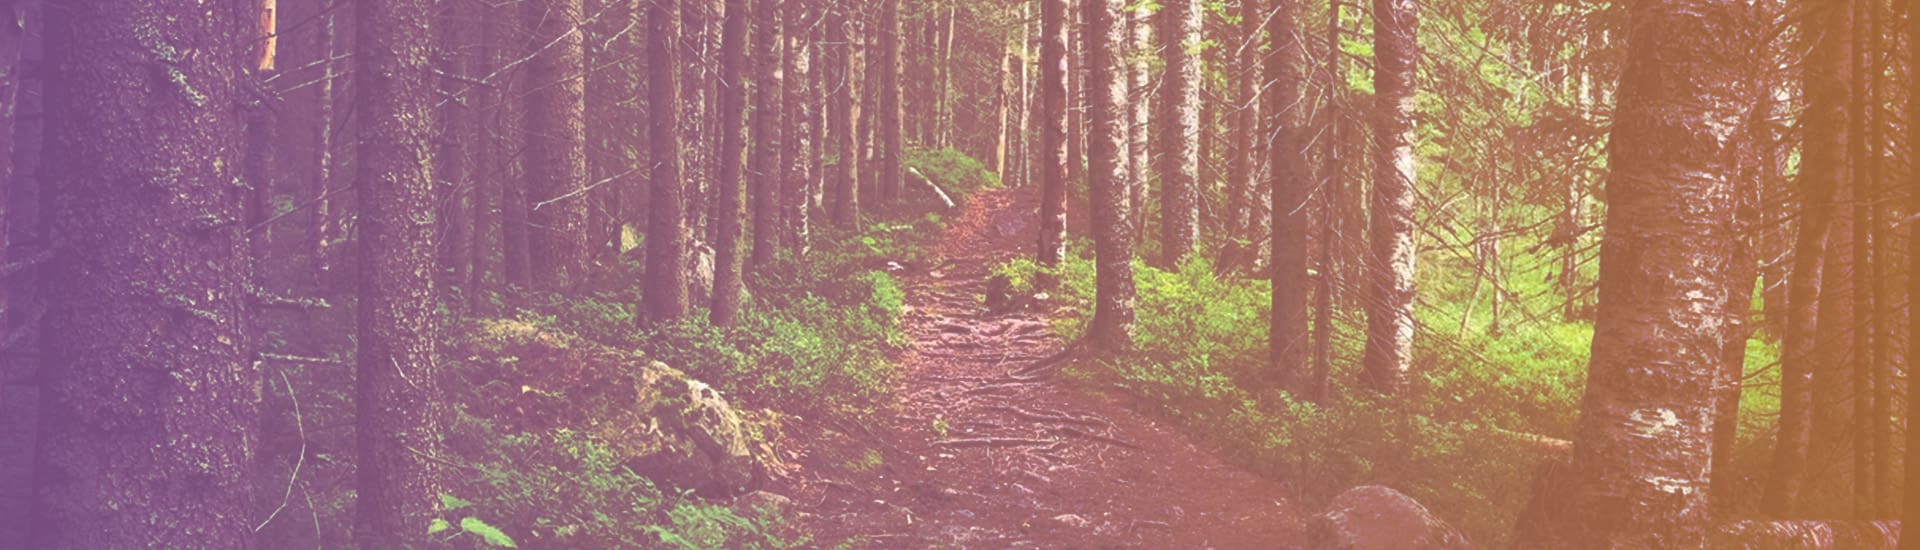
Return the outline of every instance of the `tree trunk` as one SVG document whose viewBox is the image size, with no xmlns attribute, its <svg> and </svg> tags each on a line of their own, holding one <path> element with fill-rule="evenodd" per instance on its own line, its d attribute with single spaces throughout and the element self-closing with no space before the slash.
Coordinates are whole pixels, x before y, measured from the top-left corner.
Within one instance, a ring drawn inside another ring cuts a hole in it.
<svg viewBox="0 0 1920 550">
<path fill-rule="evenodd" d="M 1768 166 L 1771 162 L 1768 152 L 1773 146 L 1765 125 L 1773 109 L 1770 93 L 1755 93 L 1755 107 L 1748 116 L 1743 140 L 1739 145 L 1740 157 L 1739 174 L 1734 191 L 1735 206 L 1733 252 L 1729 271 L 1727 305 L 1727 338 L 1721 351 L 1722 362 L 1715 390 L 1716 410 L 1711 460 L 1712 466 L 1711 494 L 1722 497 L 1715 503 L 1717 510 L 1727 510 L 1737 479 L 1732 469 L 1737 449 L 1739 425 L 1739 410 L 1746 373 L 1747 347 L 1756 327 L 1752 313 L 1752 299 L 1758 278 L 1760 265 L 1754 233 L 1762 224 L 1760 209 L 1760 191 L 1774 175 Z M 1756 88 L 1764 91 L 1768 86 L 1762 85 Z"/>
<path fill-rule="evenodd" d="M 530 97 L 526 119 L 529 133 L 527 174 L 531 182 L 531 265 L 535 285 L 547 290 L 563 290 L 580 282 L 587 275 L 591 254 L 589 241 L 585 119 L 584 84 L 585 71 L 583 42 L 578 23 L 584 20 L 581 0 L 542 0 L 526 3 L 526 13 L 534 30 L 534 47 L 540 49 L 530 62 Z"/>
<path fill-rule="evenodd" d="M 709 24 L 714 0 L 689 0 L 682 2 L 680 39 L 683 57 L 680 77 L 682 109 L 679 125 L 683 140 L 681 155 L 686 201 L 684 215 L 691 234 L 712 242 L 715 228 L 709 225 L 710 202 L 718 191 L 711 189 L 717 168 L 713 155 L 718 148 L 717 133 L 707 131 L 707 127 L 716 117 L 711 114 L 718 99 L 709 100 L 709 96 L 717 93 L 715 86 L 716 75 L 711 72 L 715 61 Z"/>
<path fill-rule="evenodd" d="M 687 315 L 690 305 L 686 256 L 691 249 L 690 234 L 685 213 L 687 187 L 682 183 L 682 162 L 679 129 L 682 103 L 678 84 L 680 29 L 680 0 L 656 0 L 647 4 L 649 146 L 652 163 L 650 177 L 644 303 L 649 321 L 662 325 L 672 323 Z"/>
<path fill-rule="evenodd" d="M 782 108 L 784 102 L 783 39 L 783 0 L 754 0 L 755 23 L 752 59 L 757 63 L 756 83 L 752 86 L 754 110 L 751 116 L 753 153 L 748 173 L 748 193 L 751 199 L 752 229 L 752 248 L 747 267 L 750 272 L 761 273 L 771 264 L 779 244 L 780 192 L 785 171 L 783 156 Z"/>
<path fill-rule="evenodd" d="M 1129 57 L 1132 62 L 1130 69 L 1131 83 L 1129 101 L 1130 112 L 1129 131 L 1130 153 L 1129 218 L 1134 222 L 1135 239 L 1143 239 L 1148 219 L 1146 194 L 1153 168 L 1150 138 L 1151 114 L 1153 110 L 1153 80 L 1151 60 L 1154 49 L 1153 9 L 1150 4 L 1142 2 L 1137 4 L 1129 20 L 1132 50 Z"/>
<path fill-rule="evenodd" d="M 1417 250 L 1414 228 L 1416 160 L 1413 148 L 1415 136 L 1415 91 L 1420 51 L 1417 41 L 1418 5 L 1411 0 L 1374 0 L 1376 112 L 1374 118 L 1375 154 L 1370 239 L 1371 257 L 1368 264 L 1367 333 L 1362 369 L 1362 383 L 1381 393 L 1394 396 L 1406 390 L 1415 324 L 1413 317 L 1414 279 Z"/>
<path fill-rule="evenodd" d="M 1158 14 L 1166 66 L 1164 95 L 1160 98 L 1161 112 L 1162 155 L 1159 168 L 1162 192 L 1160 205 L 1161 227 L 1161 268 L 1176 269 L 1194 249 L 1198 235 L 1199 213 L 1198 198 L 1200 113 L 1199 108 L 1200 60 L 1194 53 L 1199 42 L 1202 13 L 1200 0 L 1169 0 Z"/>
<path fill-rule="evenodd" d="M 1129 173 L 1126 105 L 1129 85 L 1125 48 L 1127 42 L 1125 0 L 1098 0 L 1085 3 L 1089 117 L 1092 133 L 1088 142 L 1090 211 L 1096 258 L 1096 309 L 1087 338 L 1098 349 L 1113 353 L 1131 348 L 1134 319 L 1135 287 L 1132 269 L 1132 231 L 1129 218 Z"/>
<path fill-rule="evenodd" d="M 1340 229 L 1341 207 L 1344 202 L 1345 176 L 1344 143 L 1345 135 L 1346 83 L 1341 51 L 1342 0 L 1330 0 L 1328 12 L 1327 86 L 1328 118 L 1325 159 L 1326 187 L 1322 194 L 1322 216 L 1320 232 L 1319 272 L 1315 282 L 1315 313 L 1312 357 L 1313 375 L 1307 386 L 1308 398 L 1316 403 L 1325 403 L 1330 396 L 1333 320 L 1337 276 L 1336 255 L 1343 241 Z"/>
<path fill-rule="evenodd" d="M 858 116 L 854 109 L 853 95 L 860 85 L 855 78 L 855 56 L 849 27 L 852 23 L 848 15 L 854 5 L 845 1 L 833 1 L 827 9 L 827 55 L 825 84 L 828 98 L 828 130 L 837 162 L 828 192 L 828 203 L 831 218 L 837 227 L 850 230 L 857 228 L 859 213 L 859 176 L 855 130 Z"/>
<path fill-rule="evenodd" d="M 521 145 L 526 136 L 526 102 L 509 100 L 525 93 L 528 84 L 521 78 L 503 79 L 498 113 L 495 145 L 496 171 L 500 180 L 500 212 L 502 232 L 503 273 L 506 284 L 532 285 L 532 267 L 527 172 L 530 162 L 522 156 Z M 511 4 L 488 6 L 488 24 L 494 40 L 511 44 L 522 44 L 522 48 L 504 48 L 493 56 L 493 66 L 500 67 L 533 52 L 525 45 L 522 8 Z"/>
<path fill-rule="evenodd" d="M 744 76 L 747 33 L 749 25 L 749 0 L 726 0 L 720 52 L 720 90 L 718 107 L 720 152 L 716 179 L 713 189 L 717 207 L 714 222 L 717 226 L 715 280 L 711 298 L 710 321 L 713 326 L 730 327 L 736 323 L 742 307 L 743 282 L 742 278 L 744 237 L 742 227 L 747 213 L 742 176 L 744 165 L 745 116 L 747 107 L 746 82 Z"/>
<path fill-rule="evenodd" d="M 357 138 L 360 271 L 356 367 L 357 474 L 356 541 L 363 547 L 422 547 L 432 542 L 423 528 L 438 512 L 438 485 L 432 460 L 441 434 L 435 356 L 436 347 L 433 224 L 433 194 L 431 165 L 423 161 L 431 134 L 432 70 L 428 64 L 430 0 L 357 0 L 356 109 L 361 115 Z"/>
<path fill-rule="evenodd" d="M 813 161 L 820 157 L 814 153 L 815 102 L 809 92 L 812 81 L 813 62 L 811 36 L 814 19 L 813 0 L 785 0 L 787 24 L 793 29 L 788 38 L 786 61 L 788 86 L 784 98 L 785 172 L 779 205 L 782 210 L 782 244 L 796 258 L 804 257 L 807 251 L 810 228 L 809 210 L 811 182 L 813 178 Z"/>
<path fill-rule="evenodd" d="M 321 284 L 331 269 L 331 242 L 335 231 L 330 198 L 334 159 L 333 151 L 335 123 L 335 80 L 342 77 L 336 69 L 336 25 L 333 13 L 322 13 L 313 23 L 318 27 L 314 47 L 320 59 L 318 66 L 321 72 L 317 85 L 315 111 L 315 163 L 309 167 L 313 170 L 309 192 L 312 203 L 307 220 L 308 233 L 308 252 L 316 282 Z"/>
<path fill-rule="evenodd" d="M 247 194 L 239 186 L 244 134 L 240 70 L 249 27 L 234 3 L 215 10 L 197 2 L 102 0 L 62 4 L 44 9 L 49 70 L 45 89 L 47 136 L 46 188 L 52 192 L 53 259 L 47 279 L 46 341 L 35 465 L 35 514 L 27 547 L 45 549 L 185 547 L 253 548 L 251 476 L 257 439 L 259 374 L 245 329 L 249 264 L 244 222 Z"/>
<path fill-rule="evenodd" d="M 466 84 L 450 78 L 433 78 L 438 99 L 434 110 L 430 162 L 434 171 L 435 217 L 437 221 L 436 282 L 441 287 L 459 286 L 465 279 L 469 261 L 465 254 L 471 249 L 466 243 L 469 226 L 464 205 L 471 197 L 472 178 L 468 175 L 465 128 L 467 111 Z M 433 66 L 447 73 L 463 74 L 460 64 L 471 31 L 461 26 L 469 19 L 457 11 L 464 3 L 448 0 L 434 2 L 432 47 Z"/>
<path fill-rule="evenodd" d="M 1782 378 L 1780 420 L 1772 473 L 1761 505 L 1765 511 L 1777 517 L 1786 517 L 1796 512 L 1806 477 L 1807 455 L 1812 434 L 1814 407 L 1814 365 L 1821 361 L 1817 348 L 1822 307 L 1822 272 L 1831 225 L 1832 204 L 1847 175 L 1847 105 L 1850 96 L 1851 14 L 1844 3 L 1834 3 L 1810 10 L 1802 35 L 1812 42 L 1805 77 L 1807 107 L 1802 124 L 1805 137 L 1802 159 L 1802 211 L 1789 284 L 1789 320 L 1781 351 Z"/>
<path fill-rule="evenodd" d="M 899 197 L 904 185 L 903 158 L 904 148 L 901 73 L 901 60 L 902 54 L 900 13 L 902 0 L 882 0 L 879 46 L 881 50 L 879 93 L 879 112 L 876 116 L 880 144 L 878 187 L 881 207 L 889 206 Z"/>
<path fill-rule="evenodd" d="M 486 121 L 497 118 L 497 111 L 503 107 L 498 82 L 505 81 L 490 73 L 497 68 L 495 59 L 497 47 L 493 42 L 493 30 L 490 21 L 494 8 L 480 0 L 468 0 L 468 16 L 474 18 L 481 34 L 477 50 L 465 57 L 469 74 L 497 84 L 490 86 L 469 87 L 467 93 L 472 94 L 473 111 L 466 127 L 467 147 L 471 153 L 470 168 L 472 191 L 469 219 L 471 225 L 468 257 L 471 264 L 463 293 L 468 300 L 469 311 L 484 311 L 490 296 L 489 278 L 499 274 L 500 270 L 494 260 L 501 245 L 498 232 L 498 189 L 504 179 L 503 172 L 497 168 L 501 163 L 491 158 L 498 155 L 498 144 L 501 134 L 498 124 L 489 125 Z"/>
<path fill-rule="evenodd" d="M 1747 94 L 1742 83 L 1744 5 L 1649 0 L 1631 7 L 1632 26 L 1609 157 L 1609 208 L 1601 254 L 1600 297 L 1589 371 L 1571 467 L 1565 484 L 1547 487 L 1561 494 L 1536 494 L 1530 513 L 1547 519 L 1545 526 L 1522 526 L 1517 548 L 1704 548 L 1711 530 L 1707 505 L 1715 388 L 1725 341 L 1729 262 L 1734 246 L 1732 197 L 1737 161 L 1731 132 L 1742 127 Z"/>
<path fill-rule="evenodd" d="M 1260 0 L 1240 0 L 1238 14 L 1241 19 L 1238 40 L 1228 44 L 1229 51 L 1237 60 L 1238 74 L 1233 78 L 1235 89 L 1230 111 L 1232 153 L 1228 161 L 1226 188 L 1225 230 L 1228 247 L 1236 249 L 1249 239 L 1247 232 L 1253 210 L 1251 199 L 1257 185 L 1258 145 L 1264 140 L 1255 138 L 1262 134 L 1261 100 L 1263 53 L 1260 47 L 1263 25 L 1268 17 L 1261 9 Z"/>
<path fill-rule="evenodd" d="M 1307 248 L 1308 214 L 1305 202 L 1310 198 L 1312 185 L 1307 176 L 1302 125 L 1307 118 L 1301 92 L 1304 81 L 1306 54 L 1296 23 L 1298 4 L 1297 0 L 1277 0 L 1268 27 L 1272 54 L 1266 58 L 1265 71 L 1268 88 L 1264 97 L 1271 127 L 1262 132 L 1270 138 L 1269 184 L 1271 192 L 1272 235 L 1270 239 L 1272 278 L 1269 371 L 1262 377 L 1267 387 L 1305 393 L 1301 378 L 1306 372 L 1308 355 L 1307 294 L 1309 288 Z"/>
<path fill-rule="evenodd" d="M 1065 256 L 1067 184 L 1070 180 L 1068 144 L 1069 115 L 1067 111 L 1069 67 L 1067 55 L 1069 44 L 1066 26 L 1067 13 L 1070 8 L 1067 0 L 1039 0 L 1041 5 L 1041 53 L 1039 86 L 1042 97 L 1041 120 L 1041 154 L 1039 162 L 1041 192 L 1040 223 L 1037 262 L 1043 266 L 1056 268 Z"/>
<path fill-rule="evenodd" d="M 1016 66 L 1013 62 L 1014 53 L 1011 41 L 1001 43 L 1000 67 L 997 76 L 998 82 L 995 88 L 994 113 L 994 139 L 991 151 L 992 170 L 1004 184 L 1013 179 L 1009 171 L 1010 117 L 1013 103 L 1018 101 L 1014 96 L 1012 72 Z"/>
</svg>

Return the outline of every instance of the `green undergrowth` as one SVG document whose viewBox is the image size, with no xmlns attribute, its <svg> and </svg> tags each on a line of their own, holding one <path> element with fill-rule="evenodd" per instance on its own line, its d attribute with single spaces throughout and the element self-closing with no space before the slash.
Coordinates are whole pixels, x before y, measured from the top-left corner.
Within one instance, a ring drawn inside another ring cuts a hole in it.
<svg viewBox="0 0 1920 550">
<path fill-rule="evenodd" d="M 1424 328 L 1415 339 L 1413 384 L 1405 398 L 1381 399 L 1355 385 L 1365 317 L 1351 304 L 1337 308 L 1331 342 L 1331 398 L 1324 404 L 1311 403 L 1284 391 L 1256 391 L 1255 376 L 1267 363 L 1271 286 L 1264 280 L 1218 279 L 1206 260 L 1194 260 L 1171 272 L 1135 263 L 1138 296 L 1134 351 L 1080 364 L 1072 374 L 1118 385 L 1152 410 L 1219 446 L 1251 467 L 1289 482 L 1311 501 L 1322 502 L 1348 488 L 1363 485 L 1385 485 L 1406 492 L 1489 548 L 1504 546 L 1516 516 L 1528 500 L 1535 467 L 1573 434 L 1592 332 L 1588 322 L 1545 319 L 1529 322 L 1515 316 L 1497 337 L 1475 324 L 1457 332 L 1465 298 L 1450 302 L 1440 283 L 1425 291 L 1417 317 Z M 1048 291 L 1048 306 L 1056 309 L 1055 330 L 1068 339 L 1079 337 L 1092 312 L 1093 262 L 1076 256 L 1052 271 L 1061 282 Z M 1754 448 L 1778 399 L 1752 388 L 1743 401 L 1743 447 Z M 1028 260 L 1015 260 L 994 269 L 1024 292 L 1047 270 Z M 1757 340 L 1751 346 L 1749 365 L 1768 365 L 1774 348 Z"/>
</svg>

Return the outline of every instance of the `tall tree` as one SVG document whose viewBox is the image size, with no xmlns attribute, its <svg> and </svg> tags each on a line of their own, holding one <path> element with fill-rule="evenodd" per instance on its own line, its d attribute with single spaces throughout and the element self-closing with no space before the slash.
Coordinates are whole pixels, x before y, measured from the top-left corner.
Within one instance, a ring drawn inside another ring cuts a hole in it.
<svg viewBox="0 0 1920 550">
<path fill-rule="evenodd" d="M 650 322 L 671 323 L 686 315 L 689 309 L 689 290 L 687 272 L 687 254 L 691 247 L 689 230 L 685 214 L 685 187 L 681 180 L 682 166 L 679 124 L 681 100 L 677 77 L 679 69 L 680 0 L 650 0 L 647 5 L 649 143 L 651 156 L 649 213 L 645 276 L 644 307 Z"/>
<path fill-rule="evenodd" d="M 1162 267 L 1176 268 L 1195 248 L 1199 229 L 1200 103 L 1201 58 L 1197 54 L 1201 40 L 1202 0 L 1168 0 L 1159 13 L 1165 65 L 1164 95 L 1160 98 L 1162 147 L 1159 170 L 1161 193 L 1160 206 Z"/>
<path fill-rule="evenodd" d="M 783 174 L 778 203 L 782 223 L 781 244 L 796 257 L 803 257 L 807 251 L 810 228 L 809 208 L 811 201 L 814 164 L 821 156 L 815 154 L 816 101 L 812 98 L 814 62 L 812 42 L 816 0 L 785 0 L 785 18 L 790 29 L 785 47 L 787 89 L 784 94 L 783 112 L 785 144 Z"/>
<path fill-rule="evenodd" d="M 1128 66 L 1125 54 L 1127 42 L 1125 0 L 1098 0 L 1085 3 L 1090 136 L 1088 153 L 1090 210 L 1096 259 L 1096 308 L 1088 336 L 1093 345 L 1105 351 L 1121 351 L 1131 347 L 1134 318 L 1135 286 L 1132 268 L 1132 231 L 1129 218 L 1129 173 L 1127 127 Z"/>
<path fill-rule="evenodd" d="M 1801 34 L 1812 43 L 1805 71 L 1806 110 L 1802 122 L 1804 136 L 1801 185 L 1802 209 L 1794 251 L 1793 270 L 1789 277 L 1787 330 L 1782 340 L 1780 416 L 1773 466 L 1761 505 L 1770 515 L 1785 516 L 1795 511 L 1806 476 L 1806 460 L 1813 427 L 1813 366 L 1821 360 L 1816 352 L 1821 316 L 1823 261 L 1831 228 L 1832 205 L 1847 176 L 1847 104 L 1851 95 L 1851 11 L 1845 2 L 1820 3 L 1808 12 Z"/>
<path fill-rule="evenodd" d="M 1306 118 L 1301 95 L 1307 58 L 1296 24 L 1298 0 L 1277 0 L 1268 23 L 1271 52 L 1265 62 L 1267 89 L 1264 95 L 1269 126 L 1263 133 L 1270 140 L 1268 178 L 1271 197 L 1272 234 L 1270 238 L 1272 270 L 1270 341 L 1270 372 L 1264 377 L 1272 387 L 1300 391 L 1308 360 L 1307 295 L 1309 288 L 1307 248 L 1307 208 L 1312 186 L 1307 177 L 1304 131 L 1299 127 Z"/>
<path fill-rule="evenodd" d="M 1327 58 L 1326 79 L 1328 110 L 1323 172 L 1326 180 L 1321 194 L 1322 214 L 1319 245 L 1319 272 L 1315 282 L 1315 315 L 1312 348 L 1313 376 L 1306 388 L 1309 398 L 1318 404 L 1329 398 L 1332 355 L 1332 335 L 1335 329 L 1333 320 L 1338 277 L 1336 273 L 1336 252 L 1342 248 L 1342 223 L 1346 174 L 1345 147 L 1347 138 L 1346 93 L 1347 83 L 1342 61 L 1343 0 L 1329 0 L 1327 18 Z"/>
<path fill-rule="evenodd" d="M 1723 340 L 1729 264 L 1733 246 L 1733 179 L 1737 171 L 1737 132 L 1746 121 L 1747 96 L 1742 78 L 1744 4 L 1657 0 L 1633 4 L 1626 59 L 1609 157 L 1608 208 L 1601 254 L 1598 314 L 1587 381 L 1569 478 L 1550 485 L 1563 491 L 1548 528 L 1523 529 L 1517 548 L 1704 548 L 1709 530 L 1708 479 L 1715 387 Z M 1554 495 L 1536 495 L 1535 506 Z"/>
<path fill-rule="evenodd" d="M 1374 173 L 1369 235 L 1371 255 L 1368 265 L 1367 327 L 1362 380 L 1376 390 L 1390 395 L 1402 392 L 1407 381 L 1415 326 L 1413 315 L 1415 262 L 1417 253 L 1414 230 L 1416 160 L 1413 148 L 1415 133 L 1415 83 L 1421 51 L 1417 42 L 1418 4 L 1412 0 L 1373 0 L 1375 66 Z"/>
<path fill-rule="evenodd" d="M 754 108 L 751 118 L 753 151 L 748 176 L 748 192 L 751 201 L 752 229 L 752 248 L 747 268 L 758 273 L 771 263 L 779 243 L 780 223 L 780 195 L 785 168 L 783 161 L 783 126 L 782 121 L 785 91 L 783 61 L 785 51 L 783 32 L 783 3 L 789 0 L 754 0 L 755 31 L 753 60 L 758 64 L 752 88 Z"/>
<path fill-rule="evenodd" d="M 1152 99 L 1154 92 L 1152 65 L 1154 47 L 1153 4 L 1148 2 L 1137 2 L 1129 22 L 1131 34 L 1130 101 L 1130 113 L 1129 130 L 1131 174 L 1130 190 L 1130 219 L 1135 222 L 1136 237 L 1143 239 L 1148 217 L 1146 195 L 1153 166 L 1150 153 L 1151 115 L 1154 105 Z"/>
<path fill-rule="evenodd" d="M 313 23 L 316 27 L 314 48 L 321 74 L 316 83 L 314 111 L 315 120 L 314 161 L 310 166 L 312 177 L 309 190 L 311 204 L 307 218 L 308 248 L 312 271 L 318 278 L 331 271 L 330 257 L 333 235 L 335 228 L 331 197 L 335 158 L 334 149 L 336 79 L 341 76 L 337 70 L 335 57 L 337 46 L 335 14 L 322 11 Z"/>
<path fill-rule="evenodd" d="M 720 89 L 718 105 L 720 153 L 712 190 L 716 204 L 714 223 L 717 227 L 715 278 L 711 298 L 710 321 L 714 326 L 729 327 L 735 325 L 741 309 L 744 287 L 742 276 L 744 247 L 742 225 L 745 221 L 746 210 L 742 172 L 744 165 L 745 115 L 747 99 L 744 76 L 747 33 L 749 22 L 749 0 L 726 0 L 720 51 Z"/>
<path fill-rule="evenodd" d="M 1261 127 L 1261 99 L 1263 56 L 1260 39 L 1267 17 L 1262 11 L 1260 0 L 1240 0 L 1237 14 L 1240 19 L 1238 34 L 1228 50 L 1236 59 L 1237 74 L 1233 75 L 1234 95 L 1232 99 L 1230 123 L 1234 129 L 1231 136 L 1233 152 L 1228 160 L 1226 188 L 1227 207 L 1226 236 L 1230 241 L 1250 238 L 1246 233 L 1252 213 L 1251 197 L 1256 186 L 1258 147 L 1262 140 L 1256 139 Z"/>
<path fill-rule="evenodd" d="M 432 0 L 356 0 L 356 107 L 362 117 L 357 127 L 359 260 L 356 390 L 357 476 L 356 539 L 362 547 L 409 548 L 433 544 L 424 527 L 436 513 L 439 493 L 432 457 L 441 432 L 437 385 L 435 309 L 432 171 L 428 152 L 433 94 L 429 25 Z"/>
<path fill-rule="evenodd" d="M 855 228 L 859 215 L 859 177 L 855 130 L 857 115 L 852 97 L 859 86 L 855 78 L 856 58 L 850 30 L 852 23 L 849 13 L 855 6 L 845 0 L 832 0 L 826 12 L 827 51 L 825 83 L 828 99 L 828 133 L 836 161 L 827 199 L 831 218 L 835 225 L 844 229 Z"/>
<path fill-rule="evenodd" d="M 245 123 L 247 136 L 241 181 L 251 189 L 245 224 L 249 227 L 250 251 L 256 265 L 262 265 L 271 249 L 272 227 L 263 223 L 273 212 L 273 199 L 279 174 L 276 141 L 280 123 L 278 115 L 278 94 L 271 89 L 271 79 L 277 71 L 275 64 L 278 34 L 277 21 L 277 3 L 273 0 L 252 0 L 246 3 L 253 9 L 248 64 L 249 85 L 255 89 L 254 99 L 246 105 Z"/>
<path fill-rule="evenodd" d="M 534 33 L 534 46 L 537 50 L 530 63 L 530 91 L 527 111 L 529 176 L 532 207 L 530 245 L 532 272 L 536 286 L 555 291 L 573 286 L 586 276 L 591 257 L 587 190 L 584 41 L 578 25 L 585 19 L 581 0 L 533 0 L 524 5 Z"/>
<path fill-rule="evenodd" d="M 1041 193 L 1038 262 L 1045 267 L 1057 266 L 1065 257 L 1067 187 L 1069 180 L 1067 141 L 1068 123 L 1067 101 L 1068 97 L 1067 35 L 1065 23 L 1069 6 L 1066 0 L 1040 0 L 1041 8 L 1040 91 L 1042 103 L 1040 117 L 1041 145 L 1039 163 Z"/>
<path fill-rule="evenodd" d="M 45 345 L 50 352 L 41 366 L 40 430 L 35 465 L 35 513 L 26 547 L 48 549 L 183 547 L 253 548 L 251 471 L 257 436 L 259 374 L 245 330 L 249 259 L 243 220 L 248 195 L 238 185 L 243 139 L 241 77 L 243 37 L 249 35 L 237 3 L 213 9 L 198 1 L 101 0 L 48 6 L 45 40 L 49 69 L 44 98 L 48 140 L 45 177 L 52 196 L 53 263 L 46 279 Z"/>
<path fill-rule="evenodd" d="M 902 191 L 904 183 L 902 161 L 904 132 L 901 75 L 902 46 L 901 41 L 900 0 L 883 0 L 880 13 L 879 44 L 880 53 L 878 90 L 879 94 L 878 109 L 874 119 L 877 125 L 879 175 L 877 183 L 879 201 L 883 207 L 895 200 Z"/>
</svg>

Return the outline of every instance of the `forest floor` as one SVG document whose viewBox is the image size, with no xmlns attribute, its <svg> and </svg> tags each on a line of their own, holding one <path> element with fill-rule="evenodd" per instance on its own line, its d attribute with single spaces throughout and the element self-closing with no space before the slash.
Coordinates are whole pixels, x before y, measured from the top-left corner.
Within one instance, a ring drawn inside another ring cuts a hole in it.
<svg viewBox="0 0 1920 550">
<path fill-rule="evenodd" d="M 907 287 L 906 331 L 913 343 L 902 355 L 898 405 L 855 426 L 814 427 L 798 437 L 796 469 L 770 489 L 791 496 L 815 545 L 888 548 L 962 547 L 1019 548 L 1300 548 L 1306 514 L 1282 483 L 1252 474 L 1219 458 L 1196 439 L 1162 425 L 1132 408 L 1119 392 L 1061 374 L 1058 360 L 1067 346 L 1050 328 L 1044 311 L 986 312 L 981 300 L 993 265 L 1032 251 L 1038 226 L 1032 190 L 987 190 L 975 196 L 950 221 L 927 261 L 899 272 Z"/>
</svg>

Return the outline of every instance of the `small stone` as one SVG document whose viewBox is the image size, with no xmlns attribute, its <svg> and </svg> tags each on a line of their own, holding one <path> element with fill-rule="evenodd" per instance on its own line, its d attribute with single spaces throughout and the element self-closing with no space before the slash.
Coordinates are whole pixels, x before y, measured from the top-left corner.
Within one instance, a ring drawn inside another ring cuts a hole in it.
<svg viewBox="0 0 1920 550">
<path fill-rule="evenodd" d="M 1075 514 L 1061 514 L 1051 518 L 1053 522 L 1065 527 L 1074 528 L 1085 528 L 1090 525 L 1090 521 L 1083 517 Z"/>
<path fill-rule="evenodd" d="M 744 517 L 755 517 L 763 514 L 776 517 L 790 517 L 795 507 L 793 501 L 788 497 L 778 494 L 765 491 L 755 491 L 736 498 L 731 508 L 735 514 Z"/>
</svg>

